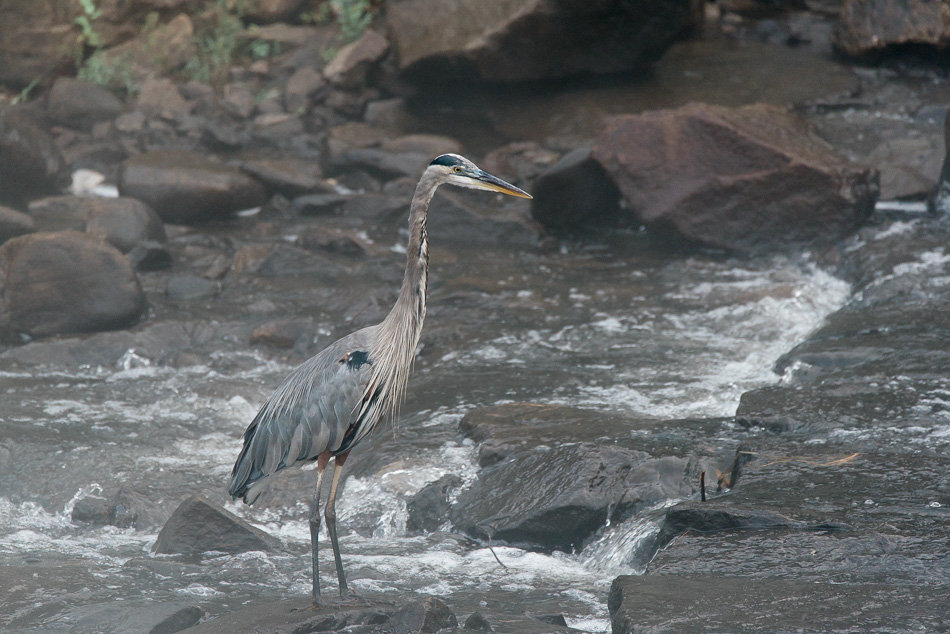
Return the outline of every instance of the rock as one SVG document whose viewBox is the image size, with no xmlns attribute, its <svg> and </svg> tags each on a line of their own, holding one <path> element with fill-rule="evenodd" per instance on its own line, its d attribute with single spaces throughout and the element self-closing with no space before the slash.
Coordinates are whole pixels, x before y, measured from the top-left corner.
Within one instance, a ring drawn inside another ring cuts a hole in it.
<svg viewBox="0 0 950 634">
<path fill-rule="evenodd" d="M 346 203 L 351 197 L 346 195 L 331 193 L 325 193 L 321 194 L 312 194 L 295 197 L 292 202 L 292 207 L 295 212 L 302 215 L 310 216 L 328 214 L 333 213 Z M 305 243 L 301 243 L 306 248 L 311 248 Z"/>
<path fill-rule="evenodd" d="M 444 192 L 440 192 L 438 200 L 432 204 L 427 227 L 429 239 L 432 244 L 450 244 L 454 243 L 477 244 L 500 244 L 517 245 L 524 248 L 533 248 L 540 242 L 540 227 L 530 219 L 525 200 L 500 196 L 493 202 L 490 197 L 451 188 Z M 395 202 L 396 217 L 399 224 L 405 222 L 409 198 L 403 198 Z"/>
<path fill-rule="evenodd" d="M 0 205 L 0 245 L 14 237 L 34 232 L 36 230 L 34 221 L 30 216 L 16 210 Z"/>
<path fill-rule="evenodd" d="M 463 631 L 473 631 L 490 632 L 494 631 L 489 621 L 480 612 L 473 612 L 465 621 L 462 628 Z"/>
<path fill-rule="evenodd" d="M 581 444 L 522 452 L 499 464 L 481 471 L 476 482 L 460 494 L 451 514 L 452 522 L 458 529 L 475 537 L 483 538 L 487 536 L 529 549 L 543 551 L 579 549 L 608 519 L 613 522 L 661 501 L 684 496 L 693 491 L 687 482 L 687 460 L 678 458 L 653 459 L 643 452 L 607 445 Z"/>
<path fill-rule="evenodd" d="M 546 227 L 556 232 L 588 226 L 612 226 L 618 223 L 621 215 L 620 202 L 620 192 L 600 164 L 591 158 L 589 148 L 579 148 L 568 153 L 554 166 L 539 177 L 532 191 L 531 213 L 533 218 Z"/>
<path fill-rule="evenodd" d="M 406 530 L 408 534 L 417 534 L 437 531 L 448 519 L 450 507 L 448 498 L 450 490 L 459 488 L 462 484 L 461 478 L 453 474 L 448 474 L 428 484 L 407 501 L 407 515 Z"/>
<path fill-rule="evenodd" d="M 144 313 L 146 301 L 138 280 L 127 258 L 113 247 L 80 233 L 62 232 L 33 234 L 10 239 L 0 249 L 0 327 L 36 336 L 90 332 L 122 328 L 130 325 Z"/>
<path fill-rule="evenodd" d="M 395 612 L 387 625 L 394 634 L 438 633 L 444 628 L 455 628 L 458 624 L 457 619 L 448 606 L 442 599 L 433 596 L 408 604 Z"/>
<path fill-rule="evenodd" d="M 944 155 L 942 144 L 935 138 L 904 138 L 889 139 L 870 153 L 863 162 L 869 166 L 878 170 L 880 174 L 880 198 L 886 200 L 917 198 L 922 198 L 931 192 L 938 181 L 939 167 Z"/>
<path fill-rule="evenodd" d="M 304 10 L 306 0 L 256 0 L 244 17 L 249 21 L 256 24 L 267 24 L 284 20 L 292 20 L 299 17 Z"/>
<path fill-rule="evenodd" d="M 59 618 L 63 624 L 73 624 L 74 631 L 123 632 L 147 632 L 151 634 L 172 634 L 189 628 L 197 624 L 206 613 L 200 607 L 184 602 L 162 602 L 133 600 L 83 605 L 69 609 Z"/>
<path fill-rule="evenodd" d="M 152 550 L 157 554 L 177 554 L 196 556 L 208 551 L 227 552 L 232 554 L 251 551 L 273 552 L 279 550 L 280 544 L 279 540 L 256 528 L 218 506 L 196 496 L 192 496 L 183 501 L 163 527 L 160 532 Z"/>
<path fill-rule="evenodd" d="M 513 182 L 525 183 L 534 181 L 543 173 L 552 168 L 559 160 L 559 154 L 544 148 L 535 142 L 523 141 L 510 143 L 494 149 L 487 153 L 479 163 L 482 168 L 492 174 L 504 174 Z"/>
<path fill-rule="evenodd" d="M 836 48 L 847 55 L 862 56 L 879 52 L 889 47 L 913 45 L 927 45 L 942 49 L 950 45 L 950 2 L 946 0 L 846 0 L 843 5 L 834 32 L 833 41 Z"/>
<path fill-rule="evenodd" d="M 230 218 L 234 212 L 259 206 L 265 201 L 265 190 L 258 181 L 242 173 L 239 169 L 217 163 L 195 154 L 178 150 L 160 150 L 131 157 L 124 162 L 119 172 L 118 185 L 121 195 L 139 199 L 152 207 L 165 222 L 177 224 L 193 224 L 215 219 Z"/>
<path fill-rule="evenodd" d="M 561 77 L 583 73 L 618 73 L 636 69 L 659 57 L 669 44 L 702 22 L 702 3 L 680 0 L 662 3 L 606 0 L 593 3 L 567 3 L 550 0 L 458 0 L 449 11 L 441 0 L 389 0 L 386 4 L 387 24 L 401 71 L 413 77 L 423 77 L 430 81 L 456 78 L 462 74 L 472 74 L 487 81 L 521 81 Z"/>
<path fill-rule="evenodd" d="M 104 62 L 115 66 L 128 68 L 134 80 L 140 82 L 180 69 L 190 60 L 196 57 L 197 51 L 195 29 L 190 17 L 187 13 L 180 13 L 164 24 L 159 25 L 147 33 L 141 33 L 140 29 L 136 28 L 135 36 L 107 49 L 103 53 Z M 178 3 L 180 8 L 185 8 L 182 3 Z M 167 11 L 170 7 L 160 7 Z"/>
<path fill-rule="evenodd" d="M 310 250 L 320 250 L 332 253 L 354 257 L 359 256 L 365 256 L 369 253 L 371 246 L 369 242 L 356 232 L 334 229 L 317 225 L 304 227 L 298 234 L 295 243 L 300 247 Z"/>
<path fill-rule="evenodd" d="M 255 105 L 255 97 L 254 93 L 248 85 L 244 83 L 236 82 L 225 85 L 223 98 L 221 102 L 222 107 L 233 116 L 239 119 L 248 119 L 254 111 Z"/>
<path fill-rule="evenodd" d="M 120 495 L 111 500 L 87 497 L 77 501 L 73 507 L 70 518 L 73 523 L 84 523 L 102 526 L 109 525 L 116 526 L 120 528 L 127 528 L 135 525 L 137 517 L 136 513 Z"/>
<path fill-rule="evenodd" d="M 933 211 L 945 217 L 950 214 L 950 108 L 948 110 L 944 120 L 944 155 L 940 174 L 930 202 L 930 206 Z"/>
<path fill-rule="evenodd" d="M 39 231 L 51 231 L 68 230 L 83 231 L 102 238 L 126 254 L 141 243 L 147 241 L 165 243 L 166 237 L 162 221 L 154 211 L 144 203 L 132 198 L 95 198 L 75 196 L 57 196 L 37 200 L 29 204 L 29 212 Z"/>
<path fill-rule="evenodd" d="M 166 296 L 171 301 L 187 301 L 209 297 L 216 295 L 219 290 L 219 286 L 215 281 L 191 275 L 181 275 L 169 278 L 166 289 Z"/>
<path fill-rule="evenodd" d="M 293 113 L 308 111 L 313 101 L 319 100 L 321 93 L 325 93 L 326 81 L 321 74 L 309 66 L 305 66 L 294 72 L 287 80 L 284 90 L 284 104 L 287 112 Z"/>
<path fill-rule="evenodd" d="M 191 630 L 195 634 L 232 634 L 236 632 L 267 632 L 271 634 L 290 634 L 308 632 L 346 632 L 359 633 L 392 632 L 388 623 L 396 608 L 385 600 L 374 598 L 371 602 L 357 599 L 340 602 L 329 600 L 318 606 L 314 606 L 309 597 L 287 600 L 272 600 L 239 607 L 213 619 L 207 620 Z"/>
<path fill-rule="evenodd" d="M 250 341 L 251 345 L 265 345 L 286 349 L 293 348 L 298 341 L 310 335 L 313 330 L 312 319 L 291 319 L 270 321 L 259 326 L 251 332 Z"/>
<path fill-rule="evenodd" d="M 690 103 L 682 108 L 616 117 L 610 122 L 593 147 L 592 158 L 601 164 L 616 185 L 633 212 L 635 220 L 698 244 L 743 252 L 770 252 L 794 245 L 829 245 L 847 235 L 870 215 L 878 194 L 878 173 L 840 157 L 797 118 L 780 107 L 763 104 L 732 108 Z"/>
<path fill-rule="evenodd" d="M 57 146 L 49 134 L 35 126 L 23 116 L 8 108 L 0 108 L 0 202 L 18 205 L 30 199 L 49 194 L 60 193 L 69 183 L 68 169 Z"/>
<path fill-rule="evenodd" d="M 84 80 L 66 77 L 59 77 L 54 81 L 48 97 L 47 112 L 53 122 L 66 127 L 87 131 L 97 122 L 110 121 L 123 112 L 124 108 L 123 103 L 111 92 L 100 86 Z"/>
<path fill-rule="evenodd" d="M 71 64 L 73 54 L 66 42 L 74 42 L 76 33 L 74 20 L 78 15 L 78 6 L 72 11 L 53 2 L 36 2 L 32 0 L 4 0 L 0 5 L 0 83 L 16 86 L 25 86 L 36 79 L 53 75 Z"/>
<path fill-rule="evenodd" d="M 370 28 L 366 28 L 357 40 L 341 48 L 324 69 L 324 75 L 334 85 L 350 89 L 361 86 L 365 83 L 367 75 L 371 67 L 385 56 L 389 49 L 389 43 L 382 35 Z"/>
<path fill-rule="evenodd" d="M 151 78 L 142 82 L 135 104 L 136 110 L 150 116 L 160 116 L 166 118 L 173 118 L 177 115 L 188 112 L 191 106 L 182 96 L 177 86 L 172 80 L 165 78 Z"/>
<path fill-rule="evenodd" d="M 171 268 L 173 264 L 173 257 L 165 245 L 157 241 L 151 240 L 145 240 L 137 243 L 127 254 L 134 268 L 139 271 L 150 271 L 165 270 Z"/>
<path fill-rule="evenodd" d="M 318 191 L 331 191 L 333 187 L 323 179 L 319 165 L 315 161 L 290 158 L 271 159 L 267 158 L 257 158 L 243 161 L 242 170 L 275 191 L 289 197 L 299 196 Z"/>
</svg>

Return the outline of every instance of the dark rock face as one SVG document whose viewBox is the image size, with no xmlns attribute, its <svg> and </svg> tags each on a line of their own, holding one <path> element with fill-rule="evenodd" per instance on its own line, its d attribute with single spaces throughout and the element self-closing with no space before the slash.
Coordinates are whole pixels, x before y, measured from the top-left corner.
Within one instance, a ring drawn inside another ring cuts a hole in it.
<svg viewBox="0 0 950 634">
<path fill-rule="evenodd" d="M 615 73 L 638 68 L 658 57 L 671 42 L 700 23 L 702 19 L 701 3 L 682 0 L 668 2 L 603 0 L 592 2 L 566 2 L 555 0 L 461 0 L 448 6 L 439 0 L 389 0 L 386 4 L 387 21 L 400 69 L 412 75 L 433 77 L 456 76 L 459 68 L 470 70 L 482 79 L 492 81 L 517 81 L 561 77 L 584 72 Z"/>
<path fill-rule="evenodd" d="M 370 68 L 384 56 L 389 50 L 389 42 L 381 35 L 372 29 L 366 29 L 359 39 L 340 49 L 336 56 L 329 62 L 324 70 L 325 77 L 334 85 L 350 89 L 360 87 L 365 81 Z"/>
<path fill-rule="evenodd" d="M 36 230 L 34 220 L 28 215 L 8 207 L 0 206 L 0 246 L 9 239 L 18 236 L 34 232 Z"/>
<path fill-rule="evenodd" d="M 179 224 L 192 224 L 217 219 L 230 218 L 235 211 L 261 206 L 265 199 L 264 188 L 259 182 L 238 169 L 210 161 L 198 155 L 178 150 L 160 150 L 128 158 L 120 170 L 118 186 L 121 195 L 139 199 L 152 207 L 165 222 Z"/>
<path fill-rule="evenodd" d="M 73 623 L 76 631 L 125 632 L 148 632 L 152 634 L 172 634 L 196 625 L 205 613 L 200 607 L 182 602 L 172 602 L 122 601 L 79 606 L 67 612 L 63 617 L 64 623 Z"/>
<path fill-rule="evenodd" d="M 144 203 L 132 198 L 94 198 L 74 196 L 56 196 L 33 201 L 29 206 L 29 213 L 39 231 L 73 230 L 83 231 L 102 238 L 126 254 L 140 243 L 146 241 L 165 242 L 166 237 L 162 221 L 154 211 Z"/>
<path fill-rule="evenodd" d="M 399 609 L 392 617 L 388 624 L 394 634 L 436 633 L 445 628 L 454 628 L 458 626 L 457 618 L 444 601 L 437 597 L 431 597 L 411 603 Z"/>
<path fill-rule="evenodd" d="M 736 109 L 691 103 L 679 109 L 616 117 L 597 140 L 591 154 L 613 179 L 640 222 L 674 232 L 689 241 L 742 252 L 774 251 L 795 244 L 828 245 L 848 234 L 870 215 L 878 193 L 878 173 L 840 158 L 800 120 L 783 109 L 761 103 Z"/>
<path fill-rule="evenodd" d="M 448 498 L 450 490 L 456 489 L 462 485 L 462 479 L 453 474 L 448 474 L 427 485 L 407 501 L 407 518 L 406 529 L 409 534 L 416 534 L 436 531 L 447 521 L 450 509 Z"/>
<path fill-rule="evenodd" d="M 20 204 L 27 200 L 40 196 L 59 193 L 68 181 L 68 170 L 60 152 L 49 134 L 35 126 L 24 117 L 9 109 L 0 108 L 0 203 Z"/>
<path fill-rule="evenodd" d="M 48 115 L 53 122 L 68 127 L 88 131 L 98 122 L 112 120 L 124 110 L 122 102 L 113 94 L 101 86 L 79 79 L 60 77 L 54 82 L 49 94 L 47 108 Z"/>
<path fill-rule="evenodd" d="M 946 0 L 845 0 L 834 33 L 834 45 L 841 51 L 852 56 L 861 56 L 881 51 L 888 47 L 907 44 L 923 44 L 945 49 L 950 43 L 950 3 Z"/>
<path fill-rule="evenodd" d="M 146 306 L 145 297 L 129 260 L 112 246 L 76 232 L 57 232 L 26 235 L 7 241 L 0 249 L 0 323 L 2 327 L 36 336 L 99 331 L 126 327 L 141 316 Z"/>
<path fill-rule="evenodd" d="M 251 551 L 264 551 L 271 552 L 279 549 L 279 541 L 221 508 L 199 497 L 193 496 L 182 502 L 160 532 L 152 551 L 158 554 L 179 554 L 196 556 L 208 551 L 235 553 Z"/>
<path fill-rule="evenodd" d="M 556 231 L 592 225 L 611 226 L 617 224 L 620 216 L 620 193 L 600 164 L 591 158 L 589 148 L 580 148 L 566 154 L 557 164 L 540 176 L 535 183 L 531 208 L 532 217 L 546 227 Z"/>
<path fill-rule="evenodd" d="M 545 551 L 558 550 L 569 551 L 582 545 L 607 519 L 618 520 L 633 512 L 662 500 L 684 495 L 691 491 L 686 479 L 687 460 L 671 457 L 653 459 L 643 452 L 612 446 L 583 443 L 519 454 L 493 467 L 482 470 L 475 484 L 461 493 L 452 511 L 452 521 L 460 530 L 482 539 L 486 535 L 528 548 Z"/>
</svg>

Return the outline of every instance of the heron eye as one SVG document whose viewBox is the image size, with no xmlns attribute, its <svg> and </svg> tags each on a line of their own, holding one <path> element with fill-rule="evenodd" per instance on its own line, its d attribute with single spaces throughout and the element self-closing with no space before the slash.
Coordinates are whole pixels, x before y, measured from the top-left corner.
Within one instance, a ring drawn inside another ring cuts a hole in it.
<svg viewBox="0 0 950 634">
<path fill-rule="evenodd" d="M 460 166 L 456 166 L 454 169 L 454 170 L 456 173 L 460 173 L 462 172 L 462 168 Z"/>
</svg>

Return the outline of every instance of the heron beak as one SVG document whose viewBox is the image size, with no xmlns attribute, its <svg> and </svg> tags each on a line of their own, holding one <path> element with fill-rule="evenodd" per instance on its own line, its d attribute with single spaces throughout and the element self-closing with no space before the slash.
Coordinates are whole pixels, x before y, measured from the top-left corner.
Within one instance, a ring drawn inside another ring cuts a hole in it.
<svg viewBox="0 0 950 634">
<path fill-rule="evenodd" d="M 472 186 L 479 189 L 499 192 L 505 194 L 527 199 L 533 198 L 530 194 L 482 170 L 478 169 L 468 175 L 472 182 Z"/>
</svg>

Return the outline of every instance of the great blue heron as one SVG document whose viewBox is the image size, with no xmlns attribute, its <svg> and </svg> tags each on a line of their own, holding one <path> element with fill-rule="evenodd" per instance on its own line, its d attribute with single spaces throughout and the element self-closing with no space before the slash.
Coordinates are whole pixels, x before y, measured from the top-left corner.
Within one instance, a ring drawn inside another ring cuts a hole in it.
<svg viewBox="0 0 950 634">
<path fill-rule="evenodd" d="M 333 456 L 334 470 L 325 516 L 334 555 L 341 597 L 347 590 L 335 524 L 335 501 L 341 470 L 351 450 L 368 435 L 386 413 L 394 417 L 404 394 L 426 311 L 428 256 L 426 225 L 428 206 L 438 186 L 445 184 L 497 192 L 530 199 L 531 195 L 476 167 L 470 160 L 456 154 L 444 154 L 431 161 L 417 185 L 410 207 L 406 273 L 394 308 L 380 324 L 364 328 L 337 340 L 289 374 L 259 411 L 244 433 L 244 446 L 233 468 L 229 491 L 234 500 L 241 496 L 246 504 L 253 504 L 262 491 L 269 476 L 285 468 L 317 461 L 317 480 L 309 515 L 312 557 L 312 595 L 314 603 L 319 602 L 318 547 L 320 489 L 325 468 Z"/>
</svg>

